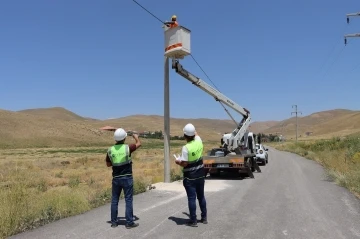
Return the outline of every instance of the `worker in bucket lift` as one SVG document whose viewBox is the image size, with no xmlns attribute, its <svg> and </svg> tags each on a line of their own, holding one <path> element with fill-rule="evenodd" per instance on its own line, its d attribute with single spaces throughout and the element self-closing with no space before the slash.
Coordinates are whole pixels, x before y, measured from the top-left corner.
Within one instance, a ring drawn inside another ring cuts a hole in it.
<svg viewBox="0 0 360 239">
<path fill-rule="evenodd" d="M 188 205 L 190 213 L 190 221 L 186 225 L 188 226 L 197 227 L 196 208 L 196 197 L 198 200 L 201 212 L 201 222 L 207 225 L 207 210 L 206 201 L 204 193 L 205 177 L 205 171 L 203 163 L 202 155 L 203 151 L 203 144 L 201 139 L 196 132 L 194 125 L 189 123 L 183 128 L 184 136 L 185 140 L 187 141 L 186 145 L 182 147 L 182 155 L 174 155 L 176 159 L 175 163 L 183 167 L 183 173 L 184 177 L 183 181 L 183 185 L 186 191 L 188 200 Z"/>
<path fill-rule="evenodd" d="M 173 15 L 170 22 L 165 22 L 165 25 L 170 28 L 173 28 L 178 26 L 180 24 L 178 24 L 176 15 Z"/>
<path fill-rule="evenodd" d="M 126 225 L 125 225 L 127 229 L 133 228 L 138 226 L 139 224 L 134 222 L 135 218 L 133 214 L 133 183 L 132 168 L 131 153 L 133 152 L 141 146 L 141 143 L 139 139 L 137 134 L 133 133 L 133 137 L 135 140 L 135 144 L 125 144 L 125 140 L 127 136 L 126 130 L 119 128 L 115 130 L 114 135 L 115 145 L 111 146 L 108 150 L 106 157 L 106 164 L 108 167 L 112 167 L 112 190 L 111 213 L 111 227 L 118 227 L 118 222 L 117 218 L 118 214 L 118 204 L 120 195 L 122 190 L 124 191 L 125 205 L 125 211 Z"/>
</svg>

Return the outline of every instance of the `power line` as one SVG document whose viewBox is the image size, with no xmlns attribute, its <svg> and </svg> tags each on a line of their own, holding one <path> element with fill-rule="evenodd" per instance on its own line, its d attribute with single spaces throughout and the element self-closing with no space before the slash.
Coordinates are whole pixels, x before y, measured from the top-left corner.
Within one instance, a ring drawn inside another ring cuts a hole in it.
<svg viewBox="0 0 360 239">
<path fill-rule="evenodd" d="M 343 47 L 336 57 L 335 58 L 333 62 L 332 62 L 328 68 L 329 69 L 325 71 L 322 78 L 324 78 L 327 74 L 330 69 L 331 69 L 335 62 L 339 59 L 342 52 L 344 51 L 345 47 L 344 45 Z"/>
<path fill-rule="evenodd" d="M 197 65 L 206 76 L 210 82 L 214 85 L 215 88 L 220 92 L 220 91 L 204 70 L 200 65 L 192 54 L 190 54 L 192 58 Z M 132 1 L 134 2 L 142 8 L 151 15 L 159 21 L 164 24 L 166 24 L 161 20 L 156 16 L 156 15 L 152 13 L 140 4 L 135 0 Z"/>
<path fill-rule="evenodd" d="M 333 54 L 336 47 L 340 42 L 337 39 L 336 41 L 332 48 L 331 49 L 330 53 L 328 54 L 320 68 L 319 73 L 320 75 L 321 73 L 321 72 L 330 58 L 332 54 Z M 322 76 L 323 79 L 328 72 L 328 71 L 338 59 L 338 58 L 344 49 L 345 48 L 343 48 L 340 53 L 336 56 L 334 61 L 332 63 L 331 61 L 330 67 L 327 68 Z M 348 25 L 342 29 L 341 32 L 344 33 L 349 27 L 349 25 Z M 342 38 L 343 40 L 343 37 Z"/>
<path fill-rule="evenodd" d="M 325 59 L 323 63 L 320 68 L 320 71 L 323 69 L 326 64 L 326 63 L 330 58 L 330 57 L 334 51 L 336 47 L 339 43 L 337 40 L 336 42 L 333 46 L 332 49 Z"/>
<path fill-rule="evenodd" d="M 194 56 L 191 53 L 190 55 L 194 61 L 205 75 L 208 79 L 214 86 L 219 92 L 220 92 L 220 91 L 215 84 L 210 78 L 200 65 L 196 60 Z M 218 101 L 225 111 L 233 121 L 236 125 L 238 125 L 237 122 L 230 113 L 229 111 L 222 102 Z"/>
<path fill-rule="evenodd" d="M 353 68 L 352 69 L 350 72 L 352 72 L 360 67 L 360 64 L 358 64 Z"/>
<path fill-rule="evenodd" d="M 134 2 L 142 8 L 156 19 L 162 23 L 165 24 L 164 22 L 152 13 L 140 4 L 136 1 L 134 0 L 132 1 Z"/>
<path fill-rule="evenodd" d="M 210 78 L 200 65 L 196 60 L 192 54 L 190 54 L 190 55 L 194 61 L 205 75 L 208 79 L 214 86 L 219 92 L 220 92 L 220 91 L 215 84 Z"/>
<path fill-rule="evenodd" d="M 210 78 L 208 75 L 203 69 L 192 54 L 190 54 L 192 58 L 194 61 L 205 75 L 209 81 L 213 84 L 216 89 L 220 92 L 220 91 L 215 84 Z M 238 124 L 236 120 L 234 118 L 230 113 L 229 111 L 221 101 L 218 101 L 228 115 L 233 121 L 236 125 L 237 126 Z"/>
<path fill-rule="evenodd" d="M 207 78 L 219 92 L 221 92 L 220 91 L 215 84 L 210 78 L 208 75 L 195 58 L 191 53 L 190 55 L 194 61 L 203 73 L 204 73 Z M 162 20 L 159 19 L 156 15 L 152 13 L 136 1 L 134 0 L 132 1 L 134 2 L 143 9 L 156 19 L 162 23 L 165 24 Z M 219 101 L 219 102 L 226 112 L 235 123 L 237 124 L 235 119 L 233 118 L 228 110 L 223 104 L 223 103 Z"/>
</svg>

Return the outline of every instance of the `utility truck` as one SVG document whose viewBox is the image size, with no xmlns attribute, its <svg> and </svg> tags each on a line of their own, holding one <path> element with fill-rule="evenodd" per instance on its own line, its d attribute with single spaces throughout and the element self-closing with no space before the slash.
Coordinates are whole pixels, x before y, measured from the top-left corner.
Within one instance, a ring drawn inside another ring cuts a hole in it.
<svg viewBox="0 0 360 239">
<path fill-rule="evenodd" d="M 203 163 L 206 170 L 211 176 L 215 176 L 219 175 L 221 171 L 228 172 L 235 172 L 241 174 L 245 174 L 249 177 L 254 178 L 253 172 L 256 170 L 261 171 L 255 160 L 256 154 L 256 138 L 258 139 L 258 143 L 260 143 L 260 138 L 248 130 L 251 120 L 250 111 L 242 107 L 210 85 L 188 71 L 180 64 L 179 60 L 190 54 L 190 30 L 189 30 L 182 26 L 176 26 L 178 27 L 165 29 L 165 56 L 172 59 L 172 67 L 176 72 L 178 74 L 189 81 L 194 85 L 202 90 L 211 96 L 223 106 L 225 110 L 235 123 L 236 127 L 230 134 L 224 134 L 221 140 L 222 144 L 220 147 L 211 149 L 206 156 L 203 156 Z M 234 119 L 224 105 L 225 105 L 233 109 L 243 117 L 239 123 Z"/>
</svg>

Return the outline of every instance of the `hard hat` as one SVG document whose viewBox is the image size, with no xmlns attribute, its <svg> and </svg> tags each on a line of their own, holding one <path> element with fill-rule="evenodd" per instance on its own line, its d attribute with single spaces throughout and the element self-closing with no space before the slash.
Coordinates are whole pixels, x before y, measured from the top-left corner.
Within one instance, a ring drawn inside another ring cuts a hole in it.
<svg viewBox="0 0 360 239">
<path fill-rule="evenodd" d="M 114 133 L 114 140 L 116 141 L 120 141 L 124 140 L 127 136 L 127 134 L 125 130 L 121 128 L 118 128 Z"/>
<path fill-rule="evenodd" d="M 174 16 L 173 14 L 172 19 L 175 18 L 176 20 L 177 16 L 175 14 Z"/>
<path fill-rule="evenodd" d="M 195 128 L 193 124 L 189 123 L 183 128 L 183 130 L 184 134 L 188 136 L 194 136 L 195 134 Z"/>
</svg>

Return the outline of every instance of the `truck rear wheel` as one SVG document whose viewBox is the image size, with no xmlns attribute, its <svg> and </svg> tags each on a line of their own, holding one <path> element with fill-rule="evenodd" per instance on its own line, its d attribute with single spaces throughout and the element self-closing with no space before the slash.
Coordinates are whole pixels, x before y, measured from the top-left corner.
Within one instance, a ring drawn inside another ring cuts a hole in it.
<svg viewBox="0 0 360 239">
<path fill-rule="evenodd" d="M 256 171 L 255 170 L 253 159 L 250 157 L 246 157 L 245 160 L 245 166 L 248 167 L 251 171 L 252 172 Z"/>
</svg>

